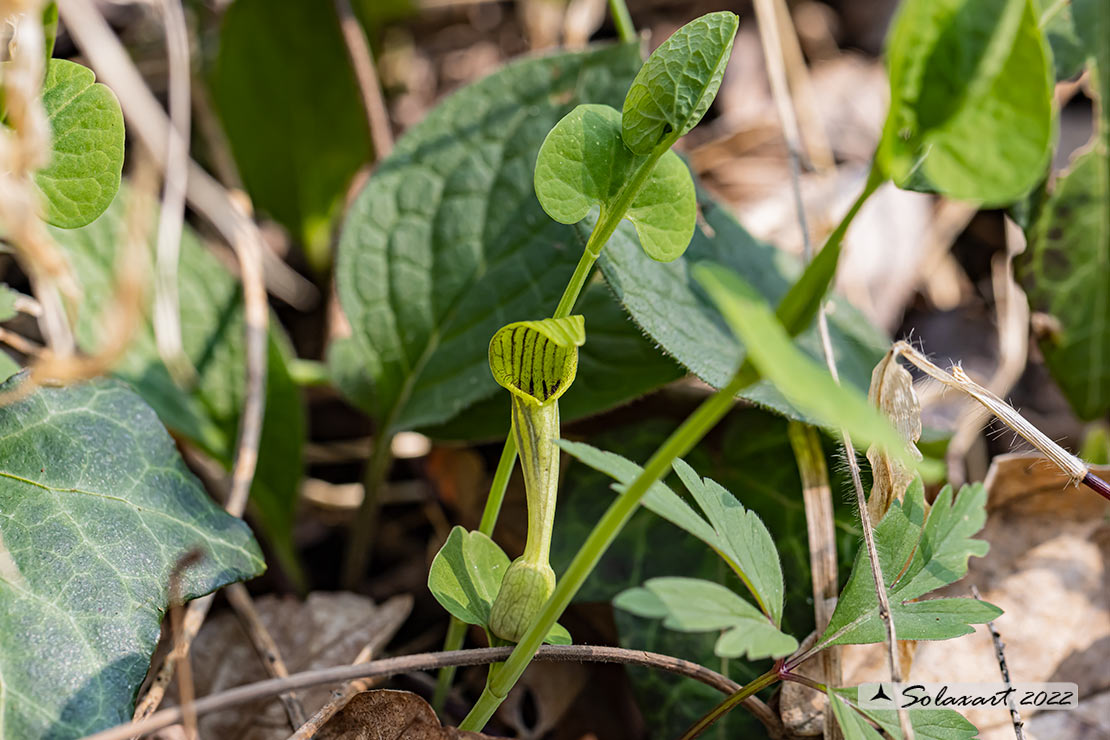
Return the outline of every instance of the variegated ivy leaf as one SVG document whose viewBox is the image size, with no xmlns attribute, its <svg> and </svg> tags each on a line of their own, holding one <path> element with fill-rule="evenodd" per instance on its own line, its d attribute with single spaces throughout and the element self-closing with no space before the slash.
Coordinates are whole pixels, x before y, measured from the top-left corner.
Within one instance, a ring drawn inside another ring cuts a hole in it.
<svg viewBox="0 0 1110 740">
<path fill-rule="evenodd" d="M 535 321 L 522 321 L 506 325 L 495 334 L 489 345 L 489 362 L 494 381 L 521 399 L 539 405 L 556 400 L 568 389 L 576 376 L 578 359 L 578 347 L 585 343 L 584 318 L 580 315 L 556 319 L 552 318 Z"/>
<path fill-rule="evenodd" d="M 538 154 L 534 179 L 536 193 L 542 207 L 554 220 L 567 224 L 577 223 L 587 216 L 592 208 L 599 207 L 603 214 L 612 214 L 614 210 L 623 209 L 623 217 L 634 223 L 641 246 L 656 261 L 673 261 L 686 250 L 694 233 L 697 212 L 695 188 L 687 167 L 673 151 L 667 151 L 660 158 L 638 192 L 630 199 L 626 189 L 633 184 L 633 172 L 648 159 L 647 155 L 635 155 L 624 143 L 621 133 L 621 113 L 607 105 L 579 105 L 563 118 L 548 134 Z"/>
<path fill-rule="evenodd" d="M 653 52 L 634 79 L 624 102 L 622 124 L 623 138 L 629 149 L 638 154 L 648 154 L 666 139 L 675 140 L 689 131 L 699 122 L 716 96 L 731 52 L 739 20 L 734 13 L 725 11 L 707 14 L 683 26 Z"/>
</svg>

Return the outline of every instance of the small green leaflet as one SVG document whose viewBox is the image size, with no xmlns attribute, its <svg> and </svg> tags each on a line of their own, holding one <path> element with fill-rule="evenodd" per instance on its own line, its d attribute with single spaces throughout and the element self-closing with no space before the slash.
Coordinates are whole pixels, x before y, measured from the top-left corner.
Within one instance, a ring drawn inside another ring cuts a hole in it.
<svg viewBox="0 0 1110 740">
<path fill-rule="evenodd" d="M 796 347 L 763 298 L 737 274 L 721 266 L 700 265 L 695 268 L 695 276 L 718 306 L 725 319 L 747 348 L 749 361 L 782 392 L 792 405 L 806 413 L 828 428 L 844 428 L 864 443 L 880 445 L 910 470 L 921 466 L 907 451 L 905 442 L 885 417 L 869 404 L 865 395 L 850 386 L 837 384 L 830 375 Z"/>
<path fill-rule="evenodd" d="M 707 14 L 683 26 L 655 50 L 637 74 L 625 99 L 622 114 L 622 133 L 625 143 L 632 152 L 643 155 L 648 154 L 663 142 L 674 141 L 691 130 L 705 114 L 719 89 L 732 48 L 739 21 L 735 14 L 726 11 Z"/>
<path fill-rule="evenodd" d="M 136 694 L 149 668 L 168 601 L 170 574 L 184 555 L 198 547 L 203 558 L 182 573 L 182 594 L 190 600 L 234 581 L 251 578 L 265 570 L 262 554 L 247 525 L 218 508 L 186 465 L 152 409 L 122 382 L 103 380 L 64 388 L 39 388 L 23 399 L 0 408 L 0 726 L 3 737 L 24 740 L 79 737 L 130 720 Z M 0 394 L 13 390 L 25 379 L 19 375 L 0 386 Z"/>
<path fill-rule="evenodd" d="M 538 155 L 534 179 L 537 197 L 547 214 L 560 223 L 573 224 L 585 218 L 594 206 L 607 213 L 620 206 L 619 202 L 635 168 L 644 164 L 648 157 L 634 155 L 625 145 L 621 137 L 621 113 L 606 105 L 589 104 L 578 106 L 560 121 L 546 137 Z M 697 208 L 694 185 L 687 167 L 673 151 L 666 151 L 658 161 L 643 187 L 627 207 L 624 216 L 635 226 L 640 243 L 647 254 L 657 261 L 670 261 L 681 255 L 689 244 L 696 225 Z"/>
<path fill-rule="evenodd" d="M 874 164 L 901 188 L 939 192 L 952 197 L 1003 206 L 1019 199 L 1042 178 L 1051 154 L 1054 136 L 1052 59 L 1030 0 L 904 0 L 888 34 L 886 57 L 891 89 L 891 104 Z"/>
<path fill-rule="evenodd" d="M 451 530 L 446 542 L 434 558 L 429 572 L 428 585 L 430 591 L 444 609 L 464 623 L 488 628 L 491 609 L 510 561 L 502 549 L 487 536 L 477 531 L 468 531 L 459 525 Z M 569 633 L 557 623 L 544 640 L 550 644 L 571 644 Z"/>
<path fill-rule="evenodd" d="M 121 108 L 113 92 L 107 86 L 95 82 L 94 72 L 69 60 L 50 59 L 43 87 L 42 100 L 52 132 L 51 157 L 49 164 L 34 175 L 35 183 L 44 196 L 45 218 L 52 225 L 64 228 L 77 228 L 92 222 L 111 204 L 120 186 L 124 152 L 124 123 Z"/>
<path fill-rule="evenodd" d="M 751 660 L 788 655 L 798 649 L 797 641 L 774 626 L 764 614 L 725 586 L 710 581 L 680 577 L 651 578 L 643 586 L 625 591 L 614 599 L 613 605 L 642 617 L 663 618 L 665 627 L 683 632 L 698 632 L 726 630 L 717 640 L 714 651 L 718 656 L 729 658 L 745 657 Z"/>
<path fill-rule="evenodd" d="M 901 640 L 948 639 L 972 632 L 971 624 L 987 623 L 1002 613 L 996 606 L 975 599 L 953 598 L 912 601 L 936 589 L 954 582 L 966 574 L 969 557 L 986 555 L 989 544 L 971 537 L 984 526 L 986 492 L 981 484 L 966 486 L 954 498 L 951 486 L 944 487 L 926 515 L 922 483 L 917 479 L 909 488 L 903 501 L 894 503 L 875 530 L 875 541 L 898 636 Z M 821 642 L 825 644 L 862 644 L 884 641 L 885 633 L 880 617 L 869 560 L 862 548 Z"/>
</svg>

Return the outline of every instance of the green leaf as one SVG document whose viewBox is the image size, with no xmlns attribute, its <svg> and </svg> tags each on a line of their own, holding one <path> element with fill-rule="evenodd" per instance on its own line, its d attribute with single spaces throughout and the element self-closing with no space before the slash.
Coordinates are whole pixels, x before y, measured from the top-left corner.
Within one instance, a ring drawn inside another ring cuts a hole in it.
<svg viewBox="0 0 1110 740">
<path fill-rule="evenodd" d="M 579 106 L 564 117 L 549 133 L 539 151 L 534 180 L 537 197 L 546 212 L 559 223 L 574 224 L 584 219 L 595 206 L 605 213 L 620 208 L 620 197 L 636 168 L 644 165 L 648 156 L 636 156 L 625 146 L 621 136 L 621 114 L 609 106 L 590 104 Z M 640 245 L 656 261 L 670 261 L 681 255 L 689 244 L 696 225 L 697 207 L 694 185 L 685 163 L 673 151 L 666 151 L 656 163 L 650 175 L 623 215 L 635 225 Z"/>
<path fill-rule="evenodd" d="M 1071 79 L 1079 74 L 1085 65 L 1090 54 L 1083 41 L 1081 32 L 1076 26 L 1073 5 L 1097 5 L 1099 0 L 1068 0 L 1061 2 L 1054 0 L 1035 0 L 1035 7 L 1039 16 L 1039 24 L 1052 52 L 1056 81 Z"/>
<path fill-rule="evenodd" d="M 564 425 L 639 398 L 684 375 L 684 370 L 654 346 L 622 309 L 603 282 L 595 282 L 587 286 L 575 309 L 585 316 L 591 340 L 579 348 L 577 377 L 574 387 L 560 399 L 560 417 Z M 452 440 L 494 439 L 506 435 L 509 401 L 503 394 L 496 394 L 486 400 L 475 403 L 452 421 L 422 431 L 433 438 Z"/>
<path fill-rule="evenodd" d="M 124 155 L 124 123 L 121 109 L 114 93 L 106 86 L 96 82 L 92 70 L 68 60 L 50 59 L 43 86 L 42 100 L 52 132 L 50 163 L 35 174 L 34 181 L 44 197 L 45 218 L 50 224 L 64 228 L 77 228 L 93 222 L 110 205 L 119 189 Z"/>
<path fill-rule="evenodd" d="M 863 443 L 880 445 L 910 469 L 918 463 L 906 450 L 904 441 L 886 418 L 868 403 L 866 396 L 856 389 L 836 383 L 828 373 L 794 346 L 789 336 L 761 296 L 739 276 L 723 267 L 702 265 L 695 268 L 695 276 L 716 303 L 733 330 L 748 347 L 748 358 L 765 378 L 773 382 L 793 406 L 806 412 L 827 428 L 844 428 Z"/>
<path fill-rule="evenodd" d="M 577 103 L 618 98 L 640 64 L 636 44 L 517 61 L 449 97 L 401 138 L 390 157 L 383 161 L 351 207 L 341 235 L 336 274 L 339 299 L 354 331 L 351 340 L 329 349 L 329 363 L 342 388 L 355 403 L 378 419 L 384 434 L 446 422 L 471 404 L 495 394 L 497 387 L 490 377 L 486 349 L 490 337 L 506 322 L 522 317 L 551 314 L 583 250 L 574 228 L 551 221 L 535 198 L 532 176 L 537 151 L 551 128 Z"/>
<path fill-rule="evenodd" d="M 950 197 L 1003 206 L 1017 200 L 1038 183 L 1050 158 L 1054 135 L 1052 107 L 1053 81 L 1050 56 L 1031 0 L 904 0 L 888 34 L 886 58 L 891 88 L 891 105 L 876 156 L 876 166 L 902 188 L 940 192 Z"/>
<path fill-rule="evenodd" d="M 979 733 L 976 727 L 957 711 L 952 709 L 924 709 L 916 708 L 907 713 L 916 736 L 922 740 L 973 740 Z M 858 713 L 874 721 L 895 740 L 902 740 L 902 734 L 896 710 L 883 710 L 863 709 L 857 706 L 858 687 L 843 687 L 831 690 L 837 697 L 847 712 Z"/>
<path fill-rule="evenodd" d="M 22 400 L 0 408 L 0 624 L 0 719 L 5 737 L 27 739 L 82 736 L 130 720 L 136 694 L 148 670 L 168 603 L 170 574 L 183 556 L 198 546 L 204 557 L 182 573 L 182 592 L 186 600 L 199 597 L 233 581 L 251 578 L 265 570 L 262 556 L 247 526 L 215 505 L 181 459 L 172 440 L 149 407 L 121 382 L 100 381 L 66 388 L 40 388 Z M 0 392 L 12 391 L 24 378 L 19 375 L 0 387 Z"/>
<path fill-rule="evenodd" d="M 488 625 L 491 607 L 510 562 L 508 556 L 486 535 L 457 526 L 452 529 L 447 540 L 435 557 L 429 571 L 428 587 L 439 603 L 452 615 L 465 623 L 484 627 Z"/>
<path fill-rule="evenodd" d="M 753 660 L 761 658 L 786 656 L 798 648 L 798 643 L 794 638 L 781 632 L 760 611 L 726 587 L 714 582 L 690 578 L 671 577 L 650 579 L 640 588 L 624 592 L 615 598 L 614 606 L 644 617 L 655 618 L 663 615 L 665 627 L 679 631 L 694 632 L 726 630 L 716 641 L 715 652 L 718 656 L 728 658 L 746 657 Z M 655 597 L 652 602 L 643 592 Z"/>
<path fill-rule="evenodd" d="M 584 319 L 580 314 L 562 318 L 514 322 L 499 329 L 489 343 L 489 366 L 495 381 L 515 395 L 536 405 L 557 401 L 572 385 L 576 376 L 578 360 L 577 348 L 585 343 Z"/>
<path fill-rule="evenodd" d="M 327 267 L 332 221 L 339 216 L 349 182 L 358 169 L 371 159 L 371 145 L 364 111 L 333 5 L 293 0 L 237 0 L 224 12 L 218 53 L 211 77 L 211 92 L 237 165 L 255 207 L 284 225 L 306 246 L 311 261 L 319 268 Z"/>
<path fill-rule="evenodd" d="M 22 296 L 19 292 L 13 289 L 5 283 L 0 283 L 0 322 L 7 321 L 17 316 L 16 301 Z"/>
<path fill-rule="evenodd" d="M 636 154 L 648 154 L 666 140 L 673 141 L 690 131 L 704 116 L 719 89 L 732 48 L 739 21 L 734 13 L 725 11 L 707 14 L 683 26 L 655 50 L 637 74 L 625 98 L 622 114 L 622 131 L 625 144 Z"/>
<path fill-rule="evenodd" d="M 488 629 L 491 608 L 510 563 L 509 559 L 502 549 L 487 536 L 477 531 L 469 531 L 458 525 L 451 531 L 445 543 L 435 557 L 429 571 L 428 588 L 443 608 L 464 623 L 481 626 Z M 570 645 L 572 641 L 569 631 L 555 623 L 543 642 L 555 645 Z"/>
<path fill-rule="evenodd" d="M 43 9 L 43 22 L 44 50 L 46 59 L 48 64 L 52 56 L 56 40 L 58 27 L 58 11 L 56 2 L 52 1 L 47 3 Z"/>
<path fill-rule="evenodd" d="M 858 713 L 841 699 L 833 689 L 827 689 L 826 693 L 829 699 L 829 705 L 842 732 L 845 740 L 882 740 L 882 736 Z"/>
<path fill-rule="evenodd" d="M 159 356 L 151 324 L 144 319 L 112 374 L 130 383 L 174 433 L 185 438 L 230 470 L 234 458 L 240 415 L 246 395 L 245 374 L 244 323 L 241 288 L 235 277 L 206 249 L 192 229 L 186 228 L 181 239 L 178 279 L 183 347 L 198 375 L 193 384 L 185 389 L 176 384 Z M 303 472 L 302 453 L 306 429 L 301 395 L 286 366 L 293 352 L 275 320 L 269 343 L 265 410 L 257 470 L 251 493 L 251 504 L 284 569 L 296 580 L 300 578 L 292 540 L 292 530 Z M 77 342 L 84 351 L 97 352 L 105 338 L 105 326 L 116 319 L 117 266 L 127 253 L 123 236 L 128 192 L 126 188 L 102 217 L 90 225 L 74 230 L 52 229 L 52 234 L 70 262 L 82 289 L 83 303 L 76 322 Z M 148 242 L 153 245 L 157 226 L 152 223 Z"/>
<path fill-rule="evenodd" d="M 1053 329 L 1041 338 L 1040 345 L 1049 369 L 1077 414 L 1087 420 L 1105 416 L 1110 409 L 1110 299 L 1107 295 L 1110 276 L 1110 159 L 1107 155 L 1106 137 L 1100 137 L 1074 159 L 1068 171 L 1057 179 L 1054 190 L 1027 231 L 1028 249 L 1018 258 L 1017 271 L 1033 308 L 1051 315 L 1056 321 Z"/>
<path fill-rule="evenodd" d="M 799 342 L 811 357 L 821 358 L 820 337 L 811 322 L 824 296 L 836 266 L 823 250 L 803 274 L 799 263 L 773 246 L 755 241 L 724 208 L 709 201 L 701 207 L 708 231 L 697 229 L 687 252 L 671 263 L 659 264 L 644 256 L 629 228 L 619 228 L 598 260 L 608 283 L 630 316 L 668 354 L 704 381 L 717 388 L 724 387 L 745 358 L 745 345 L 735 337 L 716 307 L 693 277 L 693 267 L 704 262 L 723 265 L 739 273 L 774 305 L 792 295 L 784 320 L 806 329 Z M 832 298 L 829 318 L 830 332 L 843 381 L 865 391 L 869 386 L 872 369 L 889 347 L 889 340 L 843 299 Z M 816 420 L 795 408 L 766 380 L 741 393 L 743 398 L 787 416 L 812 424 Z M 801 273 L 803 283 L 796 292 L 790 286 Z"/>
<path fill-rule="evenodd" d="M 714 530 L 720 544 L 719 551 L 763 607 L 774 625 L 781 623 L 784 590 L 781 566 L 774 543 L 766 527 L 755 512 L 747 509 L 728 491 L 710 478 L 699 479 L 695 471 L 683 460 L 676 459 L 673 466 L 689 492 L 701 508 Z"/>
<path fill-rule="evenodd" d="M 988 622 L 1002 613 L 996 606 L 973 599 L 943 599 L 912 601 L 931 591 L 954 582 L 966 574 L 970 556 L 984 556 L 990 547 L 985 542 L 971 537 L 984 526 L 986 493 L 981 483 L 964 487 L 954 499 L 951 487 L 945 487 L 925 515 L 923 487 L 919 480 L 910 486 L 903 501 L 894 503 L 875 530 L 876 546 L 898 637 L 903 640 L 946 639 L 973 632 L 969 625 Z M 882 642 L 885 638 L 870 564 L 865 552 L 861 550 L 822 640 L 831 645 Z"/>
</svg>

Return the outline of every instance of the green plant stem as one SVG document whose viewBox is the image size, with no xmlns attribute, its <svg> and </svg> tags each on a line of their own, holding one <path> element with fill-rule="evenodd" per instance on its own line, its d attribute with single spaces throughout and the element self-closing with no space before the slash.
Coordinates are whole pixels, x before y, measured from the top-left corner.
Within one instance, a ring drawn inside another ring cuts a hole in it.
<svg viewBox="0 0 1110 740">
<path fill-rule="evenodd" d="M 699 735 L 711 725 L 746 699 L 782 679 L 778 667 L 774 667 L 752 681 L 717 705 L 713 710 L 699 720 L 684 733 L 681 740 L 691 740 Z"/>
<path fill-rule="evenodd" d="M 387 433 L 383 427 L 376 434 L 372 451 L 363 477 L 364 499 L 357 512 L 350 530 L 342 582 L 347 590 L 356 589 L 369 563 L 370 555 L 370 545 L 378 516 L 380 490 L 390 467 L 392 435 Z"/>
<path fill-rule="evenodd" d="M 431 703 L 434 711 L 438 714 L 442 712 L 455 675 L 459 666 L 446 666 L 440 669 Z M 452 616 L 448 629 L 445 644 L 450 651 L 457 650 L 462 647 L 467 629 L 467 624 Z"/>
<path fill-rule="evenodd" d="M 685 454 L 731 409 L 737 393 L 758 379 L 758 373 L 746 362 L 726 386 L 704 401 L 686 421 L 670 436 L 648 461 L 642 472 L 612 504 L 595 527 L 558 583 L 554 592 L 545 604 L 537 620 L 531 626 L 497 674 L 488 684 L 475 706 L 460 725 L 460 729 L 478 731 L 483 728 L 530 662 L 545 637 L 636 509 L 649 488 L 666 474 L 675 458 Z"/>
<path fill-rule="evenodd" d="M 635 41 L 637 37 L 635 28 L 628 9 L 625 0 L 609 0 L 609 5 L 618 34 L 622 42 L 631 42 Z"/>
</svg>

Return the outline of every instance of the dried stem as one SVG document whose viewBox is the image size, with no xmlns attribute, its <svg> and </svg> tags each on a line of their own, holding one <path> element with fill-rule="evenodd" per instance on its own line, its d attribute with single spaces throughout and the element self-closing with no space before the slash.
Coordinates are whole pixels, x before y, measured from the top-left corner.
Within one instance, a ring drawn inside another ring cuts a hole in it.
<svg viewBox="0 0 1110 740">
<path fill-rule="evenodd" d="M 180 559 L 171 573 L 169 580 L 171 633 L 173 637 L 173 652 L 180 664 L 178 683 L 178 698 L 182 711 L 185 736 L 189 740 L 195 740 L 197 736 L 197 717 L 194 706 L 195 689 L 190 662 L 188 658 L 188 643 L 184 640 L 182 586 L 181 582 L 184 571 L 202 559 L 204 554 L 199 550 L 192 550 Z"/>
<path fill-rule="evenodd" d="M 987 622 L 987 627 L 991 635 L 1002 678 L 1007 689 L 1012 689 L 1012 684 L 1004 652 L 1004 645 L 993 621 Z M 1023 723 L 1012 696 L 1008 696 L 1008 704 L 1013 726 L 1017 740 L 1024 740 Z M 981 595 L 976 586 L 972 584 L 971 589 L 973 597 L 978 600 L 982 600 Z"/>
<path fill-rule="evenodd" d="M 236 706 L 296 689 L 357 679 L 383 677 L 404 673 L 432 670 L 451 665 L 463 666 L 488 664 L 505 660 L 512 651 L 511 646 L 411 655 L 358 664 L 301 672 L 282 679 L 271 679 L 237 687 L 199 699 L 194 706 L 198 716 Z M 534 657 L 542 661 L 615 663 L 648 667 L 695 679 L 725 694 L 734 694 L 742 688 L 732 680 L 698 664 L 661 654 L 611 647 L 575 646 L 542 646 Z M 142 721 L 121 725 L 87 736 L 84 740 L 124 740 L 134 735 L 141 736 L 180 722 L 182 718 L 181 707 L 173 707 L 162 710 Z M 773 711 L 757 698 L 749 697 L 745 703 L 775 737 L 781 733 L 781 725 Z"/>
<path fill-rule="evenodd" d="M 225 595 L 234 609 L 242 627 L 247 634 L 265 669 L 272 678 L 286 678 L 289 673 L 276 643 L 261 619 L 245 586 L 241 583 L 233 583 L 225 589 Z M 292 729 L 295 730 L 306 722 L 305 708 L 294 691 L 287 691 L 278 696 L 284 707 Z"/>
<path fill-rule="evenodd" d="M 178 384 L 185 384 L 195 378 L 196 372 L 183 348 L 178 285 L 178 267 L 181 237 L 183 230 L 190 133 L 190 50 L 185 18 L 180 0 L 161 0 L 168 65 L 168 103 L 170 122 L 167 133 L 163 194 L 159 214 L 156 247 L 156 263 L 153 322 L 158 352 L 171 375 Z"/>
<path fill-rule="evenodd" d="M 344 40 L 360 92 L 360 97 L 364 106 L 374 151 L 375 160 L 379 161 L 387 156 L 391 151 L 394 144 L 388 115 L 369 44 L 353 11 L 349 0 L 334 0 Z"/>
</svg>

